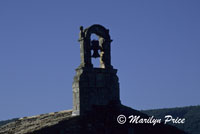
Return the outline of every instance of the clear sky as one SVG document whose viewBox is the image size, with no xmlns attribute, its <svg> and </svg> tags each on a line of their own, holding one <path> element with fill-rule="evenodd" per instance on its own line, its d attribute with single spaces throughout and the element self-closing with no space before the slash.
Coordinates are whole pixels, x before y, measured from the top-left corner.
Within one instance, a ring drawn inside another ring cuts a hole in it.
<svg viewBox="0 0 200 134">
<path fill-rule="evenodd" d="M 101 24 L 110 30 L 110 35 L 113 40 L 112 45 L 112 65 L 117 69 L 120 83 L 121 102 L 137 110 L 146 109 L 163 108 L 196 105 L 200 104 L 200 5 L 200 1 L 196 0 L 148 0 L 144 1 L 140 0 L 119 1 L 103 0 L 99 1 L 91 0 L 74 1 L 60 0 L 1 0 L 0 3 L 0 120 L 10 119 L 9 118 L 29 116 L 45 113 L 64 110 L 72 108 L 72 83 L 75 70 L 80 64 L 79 45 L 78 38 L 79 28 L 82 24 L 85 28 L 93 24 Z"/>
</svg>

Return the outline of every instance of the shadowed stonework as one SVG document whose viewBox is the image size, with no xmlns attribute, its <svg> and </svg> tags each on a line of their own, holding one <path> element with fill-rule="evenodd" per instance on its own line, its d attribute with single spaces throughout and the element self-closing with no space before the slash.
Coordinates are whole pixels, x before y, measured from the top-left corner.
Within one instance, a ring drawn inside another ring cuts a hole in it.
<svg viewBox="0 0 200 134">
<path fill-rule="evenodd" d="M 111 62 L 110 45 L 111 41 L 109 33 L 109 30 L 105 29 L 103 26 L 99 25 L 92 25 L 91 27 L 84 29 L 81 25 L 80 30 L 79 38 L 80 46 L 80 50 L 81 62 L 80 66 L 76 69 L 76 76 L 74 77 L 73 88 L 73 114 L 76 115 L 80 115 L 85 114 L 85 112 L 91 111 L 93 106 L 97 105 L 104 106 L 110 103 L 120 103 L 119 96 L 119 87 L 118 78 L 116 74 L 117 70 L 112 68 Z M 92 62 L 91 64 L 91 59 L 93 58 L 97 58 L 99 57 L 100 58 L 99 63 L 100 61 L 100 67 L 98 68 L 94 68 Z M 91 42 L 91 34 L 96 34 L 99 38 L 99 40 L 92 40 Z M 100 50 L 100 55 L 98 51 L 98 50 Z M 93 50 L 93 55 L 92 53 Z"/>
<path fill-rule="evenodd" d="M 80 27 L 80 32 L 79 36 L 81 61 L 80 65 L 76 70 L 76 74 L 74 78 L 73 86 L 73 109 L 68 111 L 64 111 L 46 114 L 30 117 L 21 118 L 15 121 L 0 127 L 0 134 L 184 134 L 186 133 L 174 127 L 161 123 L 156 124 L 154 125 L 150 123 L 130 123 L 128 119 L 131 115 L 136 116 L 147 119 L 150 117 L 138 111 L 125 106 L 120 103 L 119 90 L 119 81 L 117 75 L 117 70 L 112 67 L 111 62 L 111 50 L 110 46 L 112 40 L 110 39 L 109 30 L 100 25 L 93 25 L 90 27 L 85 29 L 82 27 Z M 99 68 L 94 68 L 92 62 L 91 58 L 99 58 L 100 66 Z M 119 115 L 123 115 L 127 117 L 127 121 L 122 124 L 118 123 L 117 119 Z M 96 34 L 99 38 L 99 40 L 91 40 L 91 34 Z"/>
</svg>

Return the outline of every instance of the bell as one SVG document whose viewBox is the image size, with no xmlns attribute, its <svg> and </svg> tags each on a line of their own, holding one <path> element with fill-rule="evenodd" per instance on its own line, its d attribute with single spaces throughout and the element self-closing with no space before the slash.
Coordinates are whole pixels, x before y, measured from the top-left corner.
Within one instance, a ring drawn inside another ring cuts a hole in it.
<svg viewBox="0 0 200 134">
<path fill-rule="evenodd" d="M 100 57 L 98 50 L 93 50 L 93 55 L 91 56 L 95 58 Z"/>
<path fill-rule="evenodd" d="M 90 43 L 92 44 L 91 48 L 93 51 L 93 55 L 91 56 L 95 58 L 100 57 L 98 50 L 100 50 L 99 43 L 99 41 L 95 40 L 94 40 Z"/>
</svg>

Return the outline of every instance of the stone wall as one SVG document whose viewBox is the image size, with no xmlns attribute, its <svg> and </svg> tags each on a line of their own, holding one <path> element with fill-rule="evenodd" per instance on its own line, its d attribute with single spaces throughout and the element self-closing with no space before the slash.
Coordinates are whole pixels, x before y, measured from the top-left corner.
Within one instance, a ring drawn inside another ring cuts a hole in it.
<svg viewBox="0 0 200 134">
<path fill-rule="evenodd" d="M 92 68 L 90 69 L 78 69 L 76 70 L 76 74 L 74 78 L 73 87 L 73 113 L 76 115 L 80 115 L 85 113 L 86 112 L 91 110 L 93 106 L 98 105 L 106 105 L 110 103 L 120 103 L 119 94 L 119 84 L 117 74 L 116 76 L 117 70 L 115 69 L 108 69 L 96 68 Z"/>
</svg>

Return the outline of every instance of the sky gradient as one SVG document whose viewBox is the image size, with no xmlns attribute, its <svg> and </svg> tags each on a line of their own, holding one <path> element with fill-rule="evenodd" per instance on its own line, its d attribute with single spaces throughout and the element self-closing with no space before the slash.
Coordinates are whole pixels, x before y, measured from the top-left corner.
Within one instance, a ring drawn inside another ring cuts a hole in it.
<svg viewBox="0 0 200 134">
<path fill-rule="evenodd" d="M 0 3 L 0 120 L 2 120 L 18 117 L 30 116 L 45 113 L 59 111 L 72 108 L 72 83 L 75 73 L 75 69 L 80 65 L 80 48 L 78 40 L 79 28 L 82 24 L 85 28 L 93 24 L 101 24 L 110 30 L 110 34 L 113 41 L 111 45 L 112 64 L 118 71 L 120 86 L 120 98 L 122 103 L 138 110 L 196 105 L 200 104 L 200 2 L 197 0 L 171 0 L 167 1 L 161 0 L 149 0 L 126 1 L 120 2 L 104 0 L 100 1 L 90 0 L 81 1 L 47 0 L 36 0 L 32 1 L 24 0 L 1 0 Z"/>
</svg>

